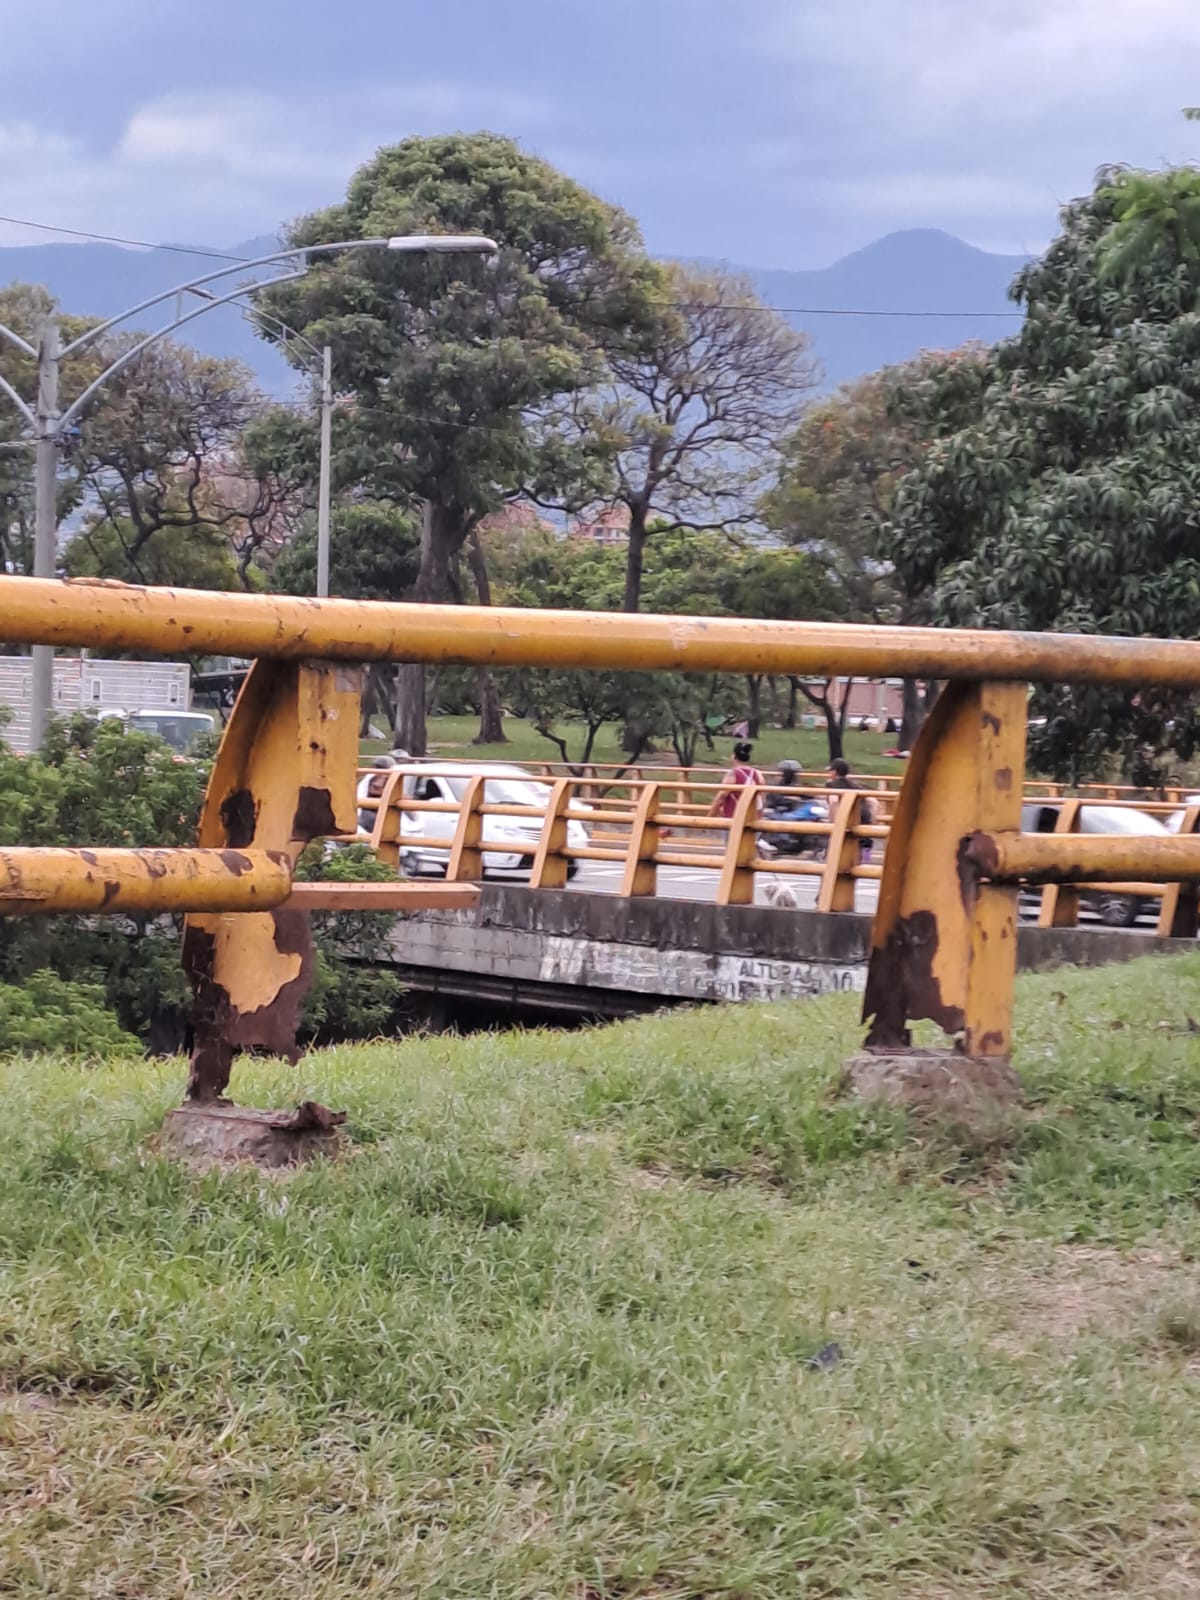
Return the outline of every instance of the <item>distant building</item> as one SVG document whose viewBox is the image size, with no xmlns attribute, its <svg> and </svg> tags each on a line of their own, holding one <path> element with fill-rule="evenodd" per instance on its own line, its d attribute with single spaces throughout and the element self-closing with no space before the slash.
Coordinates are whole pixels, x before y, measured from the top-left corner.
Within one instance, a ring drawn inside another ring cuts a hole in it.
<svg viewBox="0 0 1200 1600">
<path fill-rule="evenodd" d="M 628 508 L 622 505 L 610 507 L 597 513 L 579 517 L 568 528 L 568 537 L 604 546 L 620 546 L 628 543 L 629 535 L 630 514 Z"/>
<path fill-rule="evenodd" d="M 535 533 L 555 534 L 557 530 L 541 513 L 536 506 L 524 501 L 512 501 L 482 519 L 478 527 L 482 535 L 517 535 Z"/>
</svg>

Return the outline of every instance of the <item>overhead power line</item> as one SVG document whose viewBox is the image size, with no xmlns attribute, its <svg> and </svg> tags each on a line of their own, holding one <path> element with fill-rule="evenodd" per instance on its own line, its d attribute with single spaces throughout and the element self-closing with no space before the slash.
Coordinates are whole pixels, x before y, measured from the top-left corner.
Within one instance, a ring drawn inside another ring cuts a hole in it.
<svg viewBox="0 0 1200 1600">
<path fill-rule="evenodd" d="M 740 307 L 747 311 L 775 312 L 793 316 L 860 318 L 888 318 L 928 320 L 1021 320 L 1022 311 L 864 308 L 840 308 L 801 306 L 785 306 L 770 304 L 759 307 Z M 0 223 L 87 240 L 147 250 L 156 250 L 235 263 L 246 262 L 251 258 L 209 249 L 171 244 L 155 244 L 148 241 L 47 224 L 31 220 L 0 215 Z M 664 301 L 659 303 L 682 311 L 714 309 L 709 303 Z"/>
</svg>

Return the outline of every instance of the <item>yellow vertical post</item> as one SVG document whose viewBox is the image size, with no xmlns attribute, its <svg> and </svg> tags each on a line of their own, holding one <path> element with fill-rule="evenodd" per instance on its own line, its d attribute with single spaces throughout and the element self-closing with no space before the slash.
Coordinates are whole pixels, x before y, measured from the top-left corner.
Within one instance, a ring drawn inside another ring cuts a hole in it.
<svg viewBox="0 0 1200 1600">
<path fill-rule="evenodd" d="M 757 833 L 750 824 L 757 815 L 759 796 L 757 785 L 747 784 L 742 787 L 729 827 L 724 858 L 716 898 L 717 905 L 753 904 L 755 873 L 757 861 Z"/>
<path fill-rule="evenodd" d="M 860 861 L 861 847 L 852 831 L 862 816 L 862 800 L 860 794 L 847 790 L 838 795 L 836 808 L 827 842 L 825 869 L 820 880 L 817 909 L 823 912 L 854 912 L 857 885 L 852 873 Z"/>
<path fill-rule="evenodd" d="M 558 889 L 567 884 L 569 861 L 564 852 L 568 842 L 568 815 L 572 792 L 572 779 L 560 778 L 554 783 L 548 802 L 537 852 L 533 860 L 530 882 L 532 887 Z"/>
<path fill-rule="evenodd" d="M 483 807 L 486 791 L 486 776 L 477 774 L 468 780 L 459 813 L 446 876 L 448 881 L 481 881 L 483 876 Z"/>
<path fill-rule="evenodd" d="M 974 897 L 964 888 L 970 920 L 966 1002 L 961 1046 L 968 1056 L 1008 1058 L 1012 1045 L 1013 995 L 1016 971 L 1019 892 L 1015 886 L 981 881 L 975 886 Z M 976 768 L 975 799 L 979 832 L 1020 831 L 1026 749 L 1028 690 L 1022 685 L 985 683 L 977 687 L 979 718 L 974 740 L 967 733 L 963 742 L 974 745 Z"/>
<path fill-rule="evenodd" d="M 648 782 L 641 789 L 633 815 L 627 856 L 619 894 L 627 898 L 653 896 L 657 891 L 657 856 L 661 829 L 652 821 L 658 810 L 661 788 L 658 782 Z"/>
<path fill-rule="evenodd" d="M 970 1055 L 1006 1057 L 1011 1045 L 1012 993 L 1016 962 L 1017 889 L 983 882 L 965 857 L 973 833 L 1019 831 L 1024 769 L 1027 695 L 1023 685 L 951 683 L 940 697 L 915 746 L 892 820 L 873 936 L 863 1016 L 871 1021 L 867 1046 L 884 1050 L 909 1044 L 908 1022 L 925 1017 L 938 1023 Z"/>
<path fill-rule="evenodd" d="M 402 823 L 405 776 L 399 769 L 387 774 L 379 799 L 371 830 L 371 845 L 380 860 L 398 870 L 402 844 Z"/>
<path fill-rule="evenodd" d="M 198 842 L 203 849 L 260 849 L 280 852 L 293 864 L 310 840 L 355 831 L 361 669 L 323 660 L 285 662 L 263 658 L 250 670 L 231 716 L 211 774 L 201 816 Z M 189 915 L 186 921 L 183 960 L 195 994 L 193 1017 L 195 1041 L 187 1096 L 194 1100 L 216 1100 L 225 1092 L 236 1047 L 258 1047 L 296 1055 L 296 1027 L 314 966 L 307 914 L 283 907 L 267 912 Z"/>
<path fill-rule="evenodd" d="M 1044 928 L 1055 927 L 1075 927 L 1078 922 L 1080 898 L 1078 889 L 1071 885 L 1047 884 L 1042 889 L 1037 926 Z M 1081 802 L 1077 796 L 1064 799 L 1057 816 L 1054 831 L 1056 835 L 1077 833 L 1079 826 Z"/>
</svg>

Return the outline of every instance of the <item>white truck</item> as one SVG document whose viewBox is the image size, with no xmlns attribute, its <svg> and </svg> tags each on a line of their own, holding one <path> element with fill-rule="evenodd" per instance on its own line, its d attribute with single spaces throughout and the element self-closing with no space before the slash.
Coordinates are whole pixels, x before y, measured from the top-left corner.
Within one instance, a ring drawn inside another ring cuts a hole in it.
<svg viewBox="0 0 1200 1600">
<path fill-rule="evenodd" d="M 212 730 L 213 718 L 190 710 L 191 676 L 188 664 L 162 661 L 114 661 L 83 657 L 56 657 L 54 663 L 53 713 L 57 716 L 68 716 L 83 709 L 99 715 L 118 715 L 131 726 L 157 733 L 182 753 L 196 732 Z M 16 751 L 27 754 L 30 741 L 31 657 L 0 655 L 0 706 L 8 709 L 10 717 L 0 728 L 0 738 Z"/>
</svg>

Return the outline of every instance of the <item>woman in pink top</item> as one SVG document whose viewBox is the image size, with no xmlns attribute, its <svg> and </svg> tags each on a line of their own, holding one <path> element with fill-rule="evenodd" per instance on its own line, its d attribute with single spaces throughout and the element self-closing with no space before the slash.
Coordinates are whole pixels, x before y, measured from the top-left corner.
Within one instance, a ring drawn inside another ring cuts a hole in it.
<svg viewBox="0 0 1200 1600">
<path fill-rule="evenodd" d="M 732 818 L 736 810 L 739 798 L 738 790 L 748 785 L 763 786 L 763 775 L 751 765 L 752 745 L 742 740 L 733 746 L 733 764 L 722 780 L 722 789 L 716 793 L 708 815 Z"/>
</svg>

